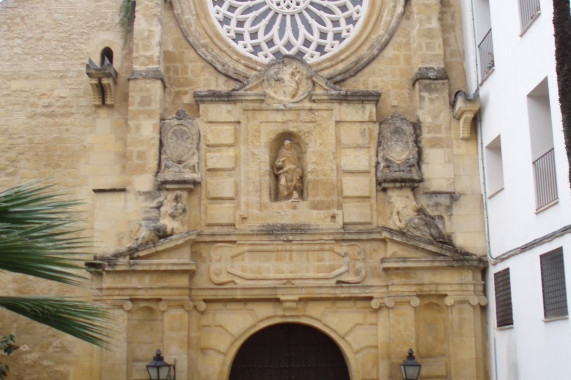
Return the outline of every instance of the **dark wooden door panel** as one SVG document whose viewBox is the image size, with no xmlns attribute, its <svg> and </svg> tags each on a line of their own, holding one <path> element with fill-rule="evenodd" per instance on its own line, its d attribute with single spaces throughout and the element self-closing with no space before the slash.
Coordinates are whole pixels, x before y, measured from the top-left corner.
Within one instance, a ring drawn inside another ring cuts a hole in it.
<svg viewBox="0 0 571 380">
<path fill-rule="evenodd" d="M 240 349 L 234 361 L 231 372 L 230 380 L 349 380 L 348 370 L 341 352 L 338 347 L 329 337 L 317 330 L 308 326 L 297 324 L 279 324 L 264 329 L 251 336 Z"/>
</svg>

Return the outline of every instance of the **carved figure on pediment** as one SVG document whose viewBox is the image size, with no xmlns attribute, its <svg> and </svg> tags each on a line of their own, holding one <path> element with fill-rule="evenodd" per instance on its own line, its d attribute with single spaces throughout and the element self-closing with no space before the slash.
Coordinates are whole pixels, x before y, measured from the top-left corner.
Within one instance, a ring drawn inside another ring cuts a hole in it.
<svg viewBox="0 0 571 380">
<path fill-rule="evenodd" d="M 169 236 L 168 226 L 160 220 L 161 210 L 165 200 L 162 198 L 156 202 L 154 206 L 144 210 L 143 215 L 143 220 L 137 223 L 137 226 L 135 231 L 134 242 L 128 248 L 132 249 L 143 246 Z"/>
<path fill-rule="evenodd" d="M 175 115 L 164 120 L 161 124 L 161 163 L 158 175 L 158 182 L 163 183 L 192 184 L 199 183 L 201 179 L 199 168 L 199 153 L 200 131 L 195 121 L 180 108 Z"/>
<path fill-rule="evenodd" d="M 277 201 L 301 201 L 303 198 L 303 169 L 298 154 L 293 145 L 291 139 L 285 138 L 281 147 L 275 159 L 273 167 L 274 174 L 277 176 Z"/>
<path fill-rule="evenodd" d="M 377 181 L 379 185 L 385 185 L 391 183 L 416 183 L 422 181 L 422 175 L 419 169 L 419 157 L 414 124 L 402 116 L 397 111 L 393 115 L 381 123 L 379 132 L 377 156 Z"/>
<path fill-rule="evenodd" d="M 440 215 L 431 215 L 419 201 L 411 188 L 403 187 L 389 188 L 386 194 L 387 200 L 388 222 L 388 227 L 443 244 L 451 245 L 450 240 L 445 231 L 444 218 Z"/>
<path fill-rule="evenodd" d="M 406 224 L 403 230 L 414 235 L 423 237 L 427 239 L 435 241 L 439 243 L 445 244 L 449 244 L 449 240 L 443 230 L 436 221 L 435 217 L 423 213 L 420 214 L 407 219 Z"/>
<path fill-rule="evenodd" d="M 168 223 L 169 229 L 169 235 L 178 234 L 176 233 L 184 232 L 184 226 L 183 217 L 186 213 L 186 206 L 182 200 L 182 194 L 179 190 L 174 194 L 172 203 L 169 208 L 168 215 L 169 219 Z"/>
</svg>

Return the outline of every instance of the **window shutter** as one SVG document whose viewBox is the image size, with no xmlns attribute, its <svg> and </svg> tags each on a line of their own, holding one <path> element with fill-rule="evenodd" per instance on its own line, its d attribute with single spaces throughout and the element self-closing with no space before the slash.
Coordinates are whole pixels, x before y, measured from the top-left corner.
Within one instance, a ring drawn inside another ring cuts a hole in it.
<svg viewBox="0 0 571 380">
<path fill-rule="evenodd" d="M 494 274 L 495 295 L 496 305 L 496 313 L 497 327 L 512 326 L 513 324 L 513 317 L 511 293 L 510 274 L 509 268 L 508 268 Z"/>
</svg>

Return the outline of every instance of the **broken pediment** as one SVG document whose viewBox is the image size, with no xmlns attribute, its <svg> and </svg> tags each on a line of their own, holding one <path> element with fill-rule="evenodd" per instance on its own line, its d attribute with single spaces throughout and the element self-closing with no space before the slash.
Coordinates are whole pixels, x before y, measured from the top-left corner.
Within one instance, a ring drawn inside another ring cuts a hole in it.
<svg viewBox="0 0 571 380">
<path fill-rule="evenodd" d="M 314 102 L 337 101 L 378 101 L 381 95 L 378 91 L 343 90 L 313 71 L 307 62 L 294 56 L 285 56 L 268 63 L 262 71 L 229 91 L 223 91 L 211 90 L 194 92 L 194 96 L 197 102 L 236 101 L 247 101 L 283 104 L 300 102 L 307 100 Z"/>
</svg>

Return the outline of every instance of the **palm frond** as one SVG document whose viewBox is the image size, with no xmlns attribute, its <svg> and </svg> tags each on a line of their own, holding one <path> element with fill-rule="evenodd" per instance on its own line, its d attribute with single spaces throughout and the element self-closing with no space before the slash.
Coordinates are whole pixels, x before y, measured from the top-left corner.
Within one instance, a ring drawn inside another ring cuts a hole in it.
<svg viewBox="0 0 571 380">
<path fill-rule="evenodd" d="M 72 209 L 80 202 L 63 199 L 67 194 L 53 191 L 53 185 L 46 185 L 40 180 L 34 180 L 0 192 L 0 269 L 29 275 L 72 285 L 82 285 L 85 280 L 83 263 L 90 247 L 87 240 L 76 235 L 79 231 L 75 226 L 78 213 Z"/>
<path fill-rule="evenodd" d="M 110 320 L 107 311 L 101 306 L 95 303 L 79 301 L 72 298 L 58 297 L 0 297 L 0 307 L 19 314 L 35 321 L 76 337 L 90 343 L 101 347 L 108 348 L 110 344 L 111 331 Z"/>
</svg>

